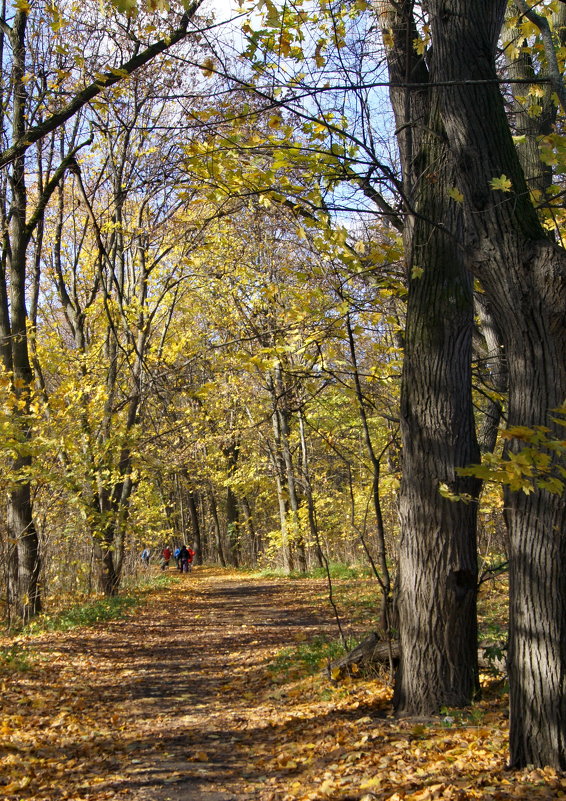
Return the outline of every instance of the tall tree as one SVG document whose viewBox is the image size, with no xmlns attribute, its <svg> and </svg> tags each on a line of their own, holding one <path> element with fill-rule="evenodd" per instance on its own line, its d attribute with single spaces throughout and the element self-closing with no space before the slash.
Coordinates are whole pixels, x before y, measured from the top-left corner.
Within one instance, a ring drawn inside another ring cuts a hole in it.
<svg viewBox="0 0 566 801">
<path fill-rule="evenodd" d="M 457 188 L 461 194 L 464 221 L 460 239 L 469 266 L 482 283 L 504 342 L 509 370 L 509 426 L 546 427 L 558 437 L 561 429 L 555 411 L 566 398 L 566 291 L 566 252 L 557 246 L 539 222 L 513 140 L 496 71 L 497 46 L 507 4 L 506 0 L 485 3 L 478 0 L 432 0 L 428 4 L 431 40 L 430 67 L 432 102 L 438 106 Z M 535 485 L 532 492 L 506 491 L 510 549 L 510 645 L 509 649 L 511 765 L 518 767 L 531 764 L 566 768 L 566 575 L 562 568 L 566 554 L 566 497 Z M 515 454 L 524 446 L 516 437 L 511 444 Z M 450 188 L 439 183 L 436 193 L 438 198 Z M 547 458 L 560 459 L 551 449 Z"/>
<path fill-rule="evenodd" d="M 398 605 L 401 658 L 394 699 L 399 714 L 431 714 L 443 707 L 469 705 L 477 688 L 477 608 L 476 504 L 455 504 L 439 493 L 442 484 L 454 494 L 477 495 L 477 481 L 459 477 L 457 470 L 479 459 L 472 408 L 471 383 L 471 350 L 473 327 L 472 279 L 461 248 L 463 220 L 461 206 L 449 191 L 455 182 L 454 169 L 446 144 L 438 100 L 429 86 L 429 71 L 422 55 L 413 46 L 419 37 L 412 2 L 380 3 L 380 23 L 386 35 L 392 104 L 396 119 L 406 208 L 404 235 L 408 280 L 408 302 L 401 400 L 402 476 L 400 504 L 401 532 L 399 555 Z"/>
</svg>

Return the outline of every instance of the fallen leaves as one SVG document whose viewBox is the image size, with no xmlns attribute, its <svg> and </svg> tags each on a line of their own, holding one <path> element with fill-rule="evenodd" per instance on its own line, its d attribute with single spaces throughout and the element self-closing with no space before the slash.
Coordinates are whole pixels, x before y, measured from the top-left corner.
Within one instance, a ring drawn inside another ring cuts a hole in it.
<svg viewBox="0 0 566 801">
<path fill-rule="evenodd" d="M 219 572 L 194 571 L 189 591 L 173 587 L 155 594 L 137 617 L 122 624 L 42 636 L 19 644 L 29 652 L 29 670 L 2 677 L 0 732 L 0 799 L 26 801 L 136 799 L 137 786 L 163 787 L 163 797 L 156 788 L 153 798 L 180 798 L 186 782 L 197 781 L 240 798 L 261 801 L 492 801 L 542 801 L 566 798 L 566 780 L 552 771 L 506 772 L 506 699 L 485 680 L 484 700 L 473 709 L 473 716 L 458 711 L 425 721 L 397 721 L 391 717 L 391 689 L 378 679 L 349 680 L 334 687 L 322 674 L 275 683 L 266 663 L 281 648 L 319 632 L 324 623 L 317 615 L 321 607 L 311 582 L 262 581 L 262 589 L 247 606 L 247 588 L 253 579 Z M 277 625 L 283 615 L 289 620 L 313 621 L 310 628 Z M 184 631 L 170 622 L 184 618 L 190 607 L 192 627 Z"/>
</svg>

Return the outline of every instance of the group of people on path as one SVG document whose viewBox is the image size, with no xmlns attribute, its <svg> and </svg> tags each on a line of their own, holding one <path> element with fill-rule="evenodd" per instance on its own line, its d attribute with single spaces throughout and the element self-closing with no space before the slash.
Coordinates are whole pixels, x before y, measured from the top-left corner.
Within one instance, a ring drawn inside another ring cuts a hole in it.
<svg viewBox="0 0 566 801">
<path fill-rule="evenodd" d="M 177 569 L 181 572 L 188 572 L 191 568 L 195 555 L 195 551 L 190 546 L 182 545 L 181 547 L 177 547 L 173 553 L 169 546 L 165 546 L 161 553 L 161 561 L 160 566 L 162 570 L 168 568 L 172 555 L 175 560 Z M 141 556 L 142 561 L 146 567 L 149 567 L 151 558 L 151 550 L 144 546 Z"/>
</svg>

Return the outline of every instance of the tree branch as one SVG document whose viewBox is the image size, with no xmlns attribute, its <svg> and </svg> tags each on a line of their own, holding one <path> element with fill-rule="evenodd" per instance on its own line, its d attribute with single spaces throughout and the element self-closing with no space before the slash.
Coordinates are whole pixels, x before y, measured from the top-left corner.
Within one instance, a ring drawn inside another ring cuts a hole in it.
<svg viewBox="0 0 566 801">
<path fill-rule="evenodd" d="M 551 85 L 557 96 L 563 111 L 566 111 L 566 89 L 558 63 L 551 30 L 547 18 L 539 14 L 527 5 L 526 0 L 515 0 L 517 6 L 522 14 L 539 29 L 544 46 L 548 69 L 549 77 Z"/>
<path fill-rule="evenodd" d="M 10 147 L 0 153 L 0 167 L 4 166 L 25 153 L 29 146 L 41 139 L 69 120 L 73 115 L 104 90 L 112 86 L 127 77 L 165 51 L 182 40 L 188 33 L 188 25 L 204 0 L 195 0 L 183 15 L 179 26 L 170 34 L 155 42 L 119 67 L 106 72 L 84 89 L 76 94 L 73 98 L 65 107 L 34 127 L 30 128 Z"/>
</svg>

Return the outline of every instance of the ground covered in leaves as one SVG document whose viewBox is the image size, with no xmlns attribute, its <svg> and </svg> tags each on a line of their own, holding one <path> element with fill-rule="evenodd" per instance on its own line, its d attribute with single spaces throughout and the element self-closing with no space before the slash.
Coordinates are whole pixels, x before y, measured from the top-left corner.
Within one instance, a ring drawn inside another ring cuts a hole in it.
<svg viewBox="0 0 566 801">
<path fill-rule="evenodd" d="M 127 618 L 71 630 L 18 638 L 12 666 L 6 660 L 0 674 L 0 799 L 33 801 L 122 799 L 126 801 L 292 801 L 345 800 L 431 801 L 435 799 L 521 799 L 525 801 L 566 798 L 566 780 L 551 771 L 506 772 L 506 700 L 499 681 L 487 687 L 482 701 L 466 713 L 446 710 L 439 719 L 397 721 L 391 716 L 390 687 L 377 677 L 332 685 L 320 671 L 307 676 L 305 654 L 312 653 L 311 643 L 337 637 L 330 609 L 323 602 L 325 582 L 251 577 L 201 567 L 188 576 L 173 576 L 169 585 L 154 591 Z"/>
</svg>

